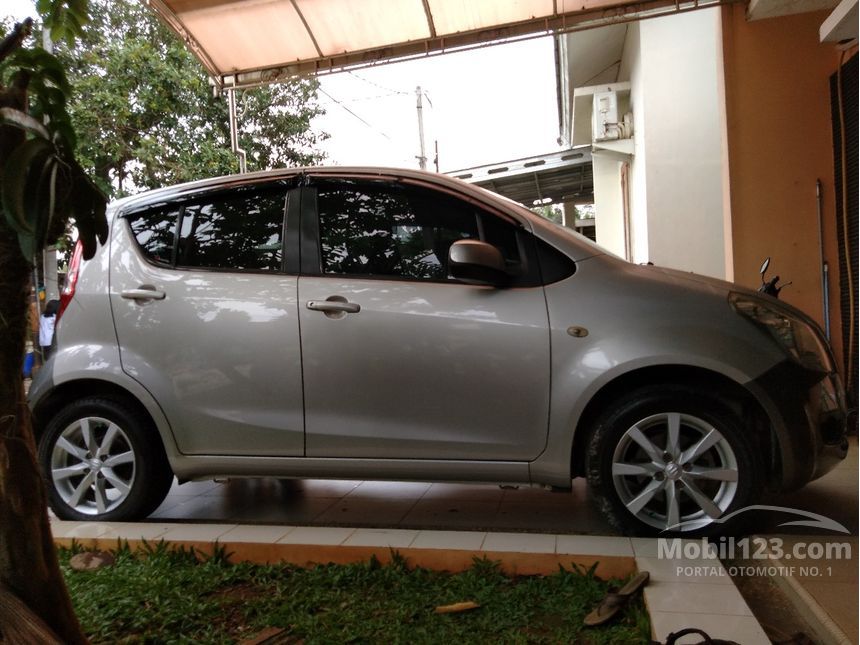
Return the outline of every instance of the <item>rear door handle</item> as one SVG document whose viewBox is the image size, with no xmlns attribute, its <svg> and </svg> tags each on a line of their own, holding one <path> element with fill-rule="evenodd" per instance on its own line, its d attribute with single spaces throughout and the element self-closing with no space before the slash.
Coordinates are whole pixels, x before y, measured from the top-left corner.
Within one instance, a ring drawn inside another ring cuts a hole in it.
<svg viewBox="0 0 860 645">
<path fill-rule="evenodd" d="M 335 300 L 316 301 L 312 300 L 306 303 L 308 309 L 316 311 L 320 311 L 330 313 L 358 313 L 361 309 L 360 304 L 343 301 Z"/>
<path fill-rule="evenodd" d="M 137 301 L 160 300 L 165 299 L 165 292 L 157 290 L 153 287 L 149 286 L 142 286 L 141 288 L 122 291 L 120 295 L 122 298 Z"/>
</svg>

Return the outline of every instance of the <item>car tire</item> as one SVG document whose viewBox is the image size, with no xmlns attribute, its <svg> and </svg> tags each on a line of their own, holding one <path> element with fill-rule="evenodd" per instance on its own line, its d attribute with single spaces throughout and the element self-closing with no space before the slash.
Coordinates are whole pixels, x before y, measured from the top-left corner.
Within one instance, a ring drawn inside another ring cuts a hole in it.
<svg viewBox="0 0 860 645">
<path fill-rule="evenodd" d="M 152 513 L 163 501 L 173 481 L 173 476 L 158 435 L 149 419 L 122 400 L 92 396 L 70 403 L 51 419 L 40 439 L 38 454 L 47 487 L 50 506 L 60 519 L 73 520 L 117 521 L 140 519 Z"/>
<path fill-rule="evenodd" d="M 688 386 L 652 385 L 633 391 L 614 401 L 596 421 L 588 448 L 586 471 L 592 497 L 602 515 L 625 535 L 695 536 L 736 535 L 742 532 L 750 514 L 731 515 L 759 499 L 763 484 L 761 463 L 739 416 L 724 400 L 709 392 Z"/>
</svg>

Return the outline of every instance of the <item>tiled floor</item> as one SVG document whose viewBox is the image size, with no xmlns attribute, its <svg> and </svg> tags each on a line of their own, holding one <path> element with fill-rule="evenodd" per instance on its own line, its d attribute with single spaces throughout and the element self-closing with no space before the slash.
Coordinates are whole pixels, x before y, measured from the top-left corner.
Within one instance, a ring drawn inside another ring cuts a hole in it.
<svg viewBox="0 0 860 645">
<path fill-rule="evenodd" d="M 802 561 L 782 560 L 781 564 L 794 574 L 788 584 L 779 585 L 785 590 L 796 589 L 795 600 L 803 606 L 804 611 L 812 611 L 806 618 L 814 620 L 813 614 L 818 614 L 823 627 L 829 631 L 832 642 L 841 642 L 843 636 L 853 643 L 860 642 L 858 618 L 858 557 L 858 481 L 858 440 L 852 436 L 848 457 L 834 471 L 794 493 L 776 498 L 773 503 L 808 510 L 838 521 L 850 530 L 851 536 L 832 533 L 826 536 L 809 536 L 809 527 L 777 527 L 774 532 L 782 534 L 785 552 L 790 552 L 795 541 L 816 544 L 840 543 L 849 545 L 848 557 Z M 808 571 L 815 571 L 819 575 L 811 575 Z"/>
<path fill-rule="evenodd" d="M 282 481 L 271 479 L 233 480 L 225 483 L 193 482 L 173 486 L 167 498 L 149 520 L 299 524 L 313 526 L 339 526 L 455 530 L 492 530 L 595 535 L 613 535 L 615 531 L 590 503 L 584 480 L 575 480 L 572 492 L 555 492 L 538 488 L 502 488 L 492 485 L 404 482 L 313 480 Z M 858 498 L 857 443 L 855 439 L 849 457 L 838 469 L 797 492 L 773 496 L 764 503 L 820 513 L 843 524 L 856 536 L 858 529 Z M 760 514 L 756 533 L 805 533 L 809 529 L 778 526 L 787 518 L 775 515 Z"/>
<path fill-rule="evenodd" d="M 437 483 L 308 480 L 288 481 L 262 480 L 232 480 L 226 483 L 194 482 L 174 486 L 165 501 L 148 520 L 301 524 L 311 526 L 336 526 L 455 530 L 495 530 L 607 535 L 612 533 L 611 527 L 588 503 L 584 482 L 577 482 L 572 492 L 556 492 L 527 487 L 503 489 L 497 486 Z"/>
</svg>

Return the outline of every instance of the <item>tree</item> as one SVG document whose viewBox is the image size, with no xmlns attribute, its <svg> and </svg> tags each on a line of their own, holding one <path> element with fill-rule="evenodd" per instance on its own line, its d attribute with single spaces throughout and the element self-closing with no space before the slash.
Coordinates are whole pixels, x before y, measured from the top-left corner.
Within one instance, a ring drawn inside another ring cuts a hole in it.
<svg viewBox="0 0 860 645">
<path fill-rule="evenodd" d="M 0 26 L 0 304 L 0 641 L 85 643 L 60 572 L 49 525 L 45 492 L 35 455 L 35 445 L 21 378 L 32 260 L 47 242 L 57 239 L 69 221 L 75 222 L 86 260 L 107 237 L 105 192 L 126 190 L 222 173 L 235 163 L 225 147 L 227 139 L 225 102 L 208 99 L 203 75 L 185 73 L 191 57 L 160 24 L 134 4 L 96 0 L 95 21 L 79 57 L 73 47 L 88 20 L 88 0 L 39 0 L 39 9 L 54 41 L 61 41 L 58 58 L 32 43 L 32 19 L 16 24 L 7 35 Z M 246 118 L 244 144 L 256 166 L 312 162 L 321 158 L 311 147 L 320 139 L 310 131 L 310 118 L 319 111 L 312 103 L 317 84 L 306 80 L 285 87 L 246 94 L 246 107 L 273 106 Z M 82 90 L 69 107 L 70 88 L 65 69 L 81 82 Z M 86 175 L 85 166 L 94 172 L 95 182 Z"/>
<path fill-rule="evenodd" d="M 552 203 L 554 204 L 545 204 L 532 207 L 531 210 L 537 214 L 556 223 L 561 224 L 563 220 L 563 211 L 561 205 Z"/>
<path fill-rule="evenodd" d="M 120 194 L 238 171 L 236 156 L 230 151 L 227 103 L 224 97 L 215 97 L 204 70 L 186 47 L 143 3 L 130 0 L 90 0 L 91 22 L 80 44 L 57 47 L 58 56 L 68 73 L 75 92 L 68 109 L 79 138 L 78 151 L 82 165 L 90 170 L 103 191 Z M 305 78 L 274 86 L 244 91 L 239 95 L 240 119 L 240 146 L 247 151 L 249 170 L 319 163 L 323 157 L 314 147 L 327 136 L 311 130 L 311 119 L 322 112 L 316 101 L 318 80 Z"/>
<path fill-rule="evenodd" d="M 24 47 L 33 27 L 30 18 L 18 24 L 0 42 L 0 194 L 3 212 L 0 218 L 0 638 L 10 642 L 44 642 L 85 643 L 58 565 L 48 519 L 45 491 L 36 461 L 30 415 L 26 404 L 21 376 L 29 287 L 30 260 L 48 239 L 56 238 L 69 218 L 76 220 L 85 256 L 93 257 L 97 241 L 106 241 L 105 197 L 88 178 L 74 156 L 75 137 L 66 107 L 69 86 L 61 63 L 42 48 Z M 55 37 L 73 40 L 86 20 L 86 0 L 40 0 Z"/>
</svg>

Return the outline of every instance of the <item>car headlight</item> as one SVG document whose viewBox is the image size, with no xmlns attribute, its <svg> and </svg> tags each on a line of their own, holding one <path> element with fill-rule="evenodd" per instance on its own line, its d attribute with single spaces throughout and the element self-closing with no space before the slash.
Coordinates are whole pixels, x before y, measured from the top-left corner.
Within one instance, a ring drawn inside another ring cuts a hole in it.
<svg viewBox="0 0 860 645">
<path fill-rule="evenodd" d="M 785 349 L 791 357 L 806 368 L 826 373 L 833 371 L 828 348 L 819 333 L 807 322 L 785 310 L 775 307 L 763 299 L 759 299 L 732 291 L 729 296 L 729 302 L 733 309 L 767 331 L 781 347 Z"/>
</svg>

